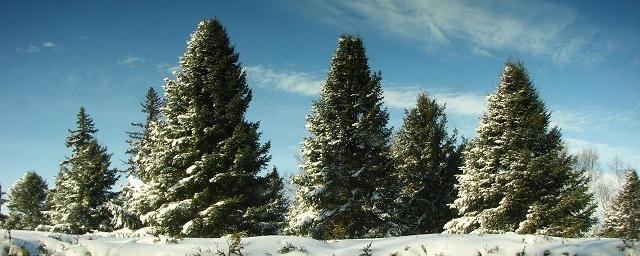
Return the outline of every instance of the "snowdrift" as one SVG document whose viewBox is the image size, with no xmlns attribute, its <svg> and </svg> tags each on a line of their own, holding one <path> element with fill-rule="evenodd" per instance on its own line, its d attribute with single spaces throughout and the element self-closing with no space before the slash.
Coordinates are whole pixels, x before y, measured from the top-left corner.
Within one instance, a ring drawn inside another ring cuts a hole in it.
<svg viewBox="0 0 640 256">
<path fill-rule="evenodd" d="M 288 236 L 269 236 L 241 238 L 242 244 L 240 251 L 244 256 L 261 255 L 329 255 L 343 256 L 378 255 L 392 256 L 427 255 L 475 256 L 484 255 L 605 255 L 640 255 L 640 244 L 618 239 L 591 238 L 583 239 L 568 239 L 507 233 L 494 235 L 461 235 L 435 234 L 376 239 L 339 240 L 321 241 L 308 238 Z M 188 238 L 176 240 L 153 237 L 121 237 L 116 233 L 109 233 L 79 236 L 45 232 L 25 231 L 11 231 L 12 241 L 9 241 L 5 230 L 1 230 L 0 255 L 11 255 L 21 250 L 28 250 L 31 255 L 47 254 L 52 255 L 89 255 L 96 256 L 119 255 L 235 255 L 229 253 L 230 237 L 216 238 Z"/>
</svg>

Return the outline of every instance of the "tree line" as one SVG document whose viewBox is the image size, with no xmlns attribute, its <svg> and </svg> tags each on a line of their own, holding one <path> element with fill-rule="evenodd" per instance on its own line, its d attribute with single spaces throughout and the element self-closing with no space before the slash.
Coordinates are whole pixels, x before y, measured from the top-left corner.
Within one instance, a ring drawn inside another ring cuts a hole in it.
<svg viewBox="0 0 640 256">
<path fill-rule="evenodd" d="M 416 106 L 406 111 L 402 125 L 395 134 L 388 126 L 388 113 L 383 104 L 382 74 L 370 70 L 364 44 L 358 36 L 340 35 L 323 88 L 306 119 L 308 134 L 301 143 L 301 173 L 291 178 L 296 189 L 292 203 L 285 196 L 283 179 L 276 168 L 267 171 L 270 143 L 260 143 L 259 123 L 247 121 L 245 117 L 252 95 L 237 54 L 220 20 L 210 19 L 200 23 L 188 43 L 174 79 L 165 81 L 163 98 L 150 87 L 141 106 L 146 119 L 128 132 L 127 184 L 117 193 L 111 190 L 119 176 L 119 171 L 111 167 L 111 156 L 95 137 L 98 130 L 84 108 L 80 108 L 75 130 L 71 130 L 65 144 L 72 152 L 62 162 L 52 190 L 36 172 L 28 172 L 11 189 L 7 206 L 11 211 L 1 222 L 6 229 L 34 229 L 79 234 L 96 230 L 109 231 L 125 228 L 161 235 L 193 237 L 218 237 L 232 232 L 250 236 L 281 234 L 299 235 L 322 239 L 364 238 L 432 233 L 492 233 L 511 232 L 569 237 L 583 236 L 596 222 L 594 196 L 590 188 L 590 176 L 584 168 L 576 168 L 576 157 L 568 153 L 559 128 L 550 126 L 550 114 L 521 62 L 507 61 L 496 89 L 488 98 L 487 109 L 481 117 L 474 140 L 459 139 L 456 131 L 448 132 L 445 108 L 425 92 L 417 95 Z M 637 238 L 640 233 L 640 188 L 636 171 L 628 170 L 624 184 L 607 209 L 600 234 L 613 237 Z"/>
</svg>

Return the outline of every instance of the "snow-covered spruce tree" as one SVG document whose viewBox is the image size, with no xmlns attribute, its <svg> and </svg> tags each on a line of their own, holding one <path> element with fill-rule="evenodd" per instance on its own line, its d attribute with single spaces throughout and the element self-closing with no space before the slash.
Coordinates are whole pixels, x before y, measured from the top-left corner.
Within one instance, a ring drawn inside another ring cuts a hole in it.
<svg viewBox="0 0 640 256">
<path fill-rule="evenodd" d="M 252 223 L 257 223 L 247 231 L 248 235 L 256 236 L 269 235 L 276 235 L 281 234 L 286 224 L 286 216 L 289 206 L 289 202 L 284 193 L 284 183 L 275 166 L 272 170 L 267 173 L 264 177 L 260 177 L 259 187 L 255 188 L 260 190 L 259 206 L 250 209 L 247 213 L 248 221 Z"/>
<path fill-rule="evenodd" d="M 181 71 L 177 73 L 175 80 L 167 80 L 165 87 L 165 106 L 163 112 L 166 120 L 158 127 L 151 131 L 151 144 L 153 148 L 145 166 L 152 180 L 152 190 L 149 194 L 155 210 L 142 217 L 150 222 L 157 233 L 180 236 L 215 237 L 235 232 L 247 232 L 254 229 L 257 224 L 249 222 L 247 214 L 253 207 L 260 207 L 260 190 L 254 189 L 260 185 L 260 179 L 257 175 L 271 158 L 268 154 L 269 143 L 260 144 L 259 124 L 246 121 L 245 114 L 251 99 L 251 92 L 246 81 L 246 76 L 240 65 L 238 55 L 230 44 L 229 37 L 219 20 L 212 19 L 201 22 L 188 43 L 187 50 L 180 60 Z"/>
<path fill-rule="evenodd" d="M 145 147 L 150 136 L 150 126 L 160 120 L 161 116 L 162 99 L 158 95 L 153 87 L 149 87 L 145 97 L 145 101 L 141 103 L 142 111 L 145 115 L 145 119 L 144 123 L 130 123 L 137 130 L 126 132 L 129 138 L 127 141 L 129 148 L 126 153 L 131 157 L 127 160 L 128 166 L 126 170 L 128 174 L 143 180 L 149 179 L 144 173 L 145 170 L 142 159 L 148 156 L 149 147 Z"/>
<path fill-rule="evenodd" d="M 461 146 L 456 145 L 456 133 L 449 135 L 446 129 L 447 120 L 444 106 L 440 106 L 435 100 L 422 93 L 417 98 L 416 108 L 406 111 L 403 124 L 396 135 L 391 154 L 396 165 L 396 177 L 401 187 L 397 201 L 396 217 L 400 234 L 406 235 L 442 232 L 444 224 L 457 216 L 456 211 L 448 207 L 456 197 L 454 186 L 461 162 Z"/>
<path fill-rule="evenodd" d="M 13 185 L 10 191 L 9 199 L 7 207 L 10 211 L 8 218 L 8 222 L 13 222 L 13 228 L 18 229 L 33 230 L 40 225 L 46 224 L 47 220 L 44 214 L 45 209 L 44 204 L 48 189 L 47 185 L 43 178 L 36 173 L 31 171 L 29 171 Z"/>
<path fill-rule="evenodd" d="M 362 39 L 347 34 L 338 39 L 337 48 L 319 98 L 313 104 L 312 112 L 307 118 L 307 129 L 311 135 L 303 140 L 300 152 L 303 160 L 302 173 L 293 179 L 298 188 L 290 215 L 288 233 L 323 239 L 378 237 L 384 236 L 389 228 L 390 210 L 395 193 L 391 188 L 394 184 L 391 173 L 393 167 L 389 155 L 389 143 L 391 131 L 387 126 L 388 114 L 382 105 L 381 74 L 377 73 L 371 74 Z"/>
<path fill-rule="evenodd" d="M 595 207 L 592 202 L 592 195 L 588 193 L 588 179 L 581 170 L 572 170 L 574 158 L 567 154 L 561 138 L 561 133 L 557 127 L 549 129 L 549 115 L 533 84 L 530 80 L 523 64 L 514 62 L 507 62 L 496 90 L 488 99 L 487 109 L 481 118 L 476 137 L 471 144 L 463 153 L 464 163 L 462 168 L 463 172 L 458 178 L 458 196 L 453 205 L 459 212 L 461 217 L 448 222 L 445 227 L 448 232 L 457 233 L 514 231 L 527 234 L 535 233 L 559 236 L 577 236 L 588 230 L 594 222 L 592 215 Z"/>
<path fill-rule="evenodd" d="M 141 105 L 142 109 L 141 112 L 145 114 L 145 119 L 144 123 L 131 123 L 135 130 L 127 132 L 129 148 L 126 153 L 130 156 L 127 161 L 128 167 L 126 170 L 128 175 L 126 183 L 117 197 L 108 204 L 108 207 L 114 217 L 112 223 L 115 228 L 124 228 L 137 229 L 143 226 L 141 216 L 151 211 L 147 193 L 150 187 L 148 183 L 152 182 L 150 175 L 145 173 L 146 169 L 145 162 L 148 160 L 151 149 L 151 127 L 160 121 L 162 101 L 152 86 L 148 88 L 145 98 L 145 100 Z"/>
<path fill-rule="evenodd" d="M 640 239 L 640 182 L 637 174 L 635 170 L 631 169 L 625 174 L 625 182 L 621 189 L 614 199 L 612 203 L 605 213 L 605 216 L 603 226 L 603 236 L 629 239 Z"/>
<path fill-rule="evenodd" d="M 55 181 L 55 187 L 47 197 L 53 231 L 61 231 L 78 234 L 93 230 L 109 230 L 111 226 L 109 224 L 111 218 L 105 205 L 114 195 L 109 191 L 117 180 L 117 170 L 110 168 L 110 154 L 108 154 L 106 148 L 100 145 L 95 137 L 96 130 L 93 121 L 86 113 L 84 108 L 80 108 L 78 115 L 77 130 L 70 130 L 71 135 L 67 138 L 66 146 L 72 149 L 72 154 L 61 163 L 59 172 Z"/>
</svg>

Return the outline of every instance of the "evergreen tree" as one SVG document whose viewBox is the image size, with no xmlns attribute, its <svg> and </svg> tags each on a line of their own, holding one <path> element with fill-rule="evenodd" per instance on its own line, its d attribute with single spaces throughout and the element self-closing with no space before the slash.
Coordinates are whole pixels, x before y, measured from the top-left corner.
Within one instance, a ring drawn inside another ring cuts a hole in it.
<svg viewBox="0 0 640 256">
<path fill-rule="evenodd" d="M 392 155 L 396 165 L 396 177 L 401 187 L 398 199 L 397 220 L 399 224 L 400 234 L 406 235 L 442 232 L 444 224 L 457 216 L 455 211 L 448 206 L 457 197 L 454 189 L 455 175 L 459 174 L 461 146 L 456 146 L 456 133 L 450 136 L 446 130 L 447 121 L 444 106 L 440 106 L 435 100 L 422 93 L 417 98 L 416 107 L 406 112 L 403 124 L 396 135 L 394 144 L 392 148 Z"/>
<path fill-rule="evenodd" d="M 51 219 L 54 231 L 63 231 L 73 233 L 82 233 L 92 230 L 108 230 L 110 218 L 105 205 L 114 195 L 110 190 L 117 180 L 117 170 L 110 168 L 110 154 L 108 154 L 106 148 L 100 145 L 95 137 L 96 130 L 93 121 L 86 113 L 84 108 L 80 108 L 76 130 L 70 130 L 71 135 L 67 138 L 66 146 L 72 149 L 72 154 L 61 163 L 59 172 L 56 177 L 55 188 L 49 193 L 48 204 L 51 208 Z"/>
<path fill-rule="evenodd" d="M 250 223 L 256 223 L 248 233 L 248 235 L 256 236 L 269 235 L 276 235 L 281 234 L 286 223 L 285 220 L 289 205 L 289 203 L 284 193 L 284 185 L 283 180 L 278 173 L 277 169 L 274 167 L 273 169 L 260 179 L 260 186 L 256 189 L 260 189 L 260 201 L 257 207 L 251 208 L 247 213 L 248 218 Z"/>
<path fill-rule="evenodd" d="M 390 187 L 394 184 L 391 178 L 392 164 L 388 155 L 391 130 L 387 128 L 388 114 L 382 105 L 381 74 L 375 73 L 371 74 L 362 39 L 347 35 L 338 38 L 338 45 L 319 99 L 314 102 L 312 112 L 307 118 L 307 128 L 311 136 L 305 138 L 300 152 L 303 159 L 301 174 L 294 179 L 297 189 L 288 229 L 290 233 L 324 239 L 345 238 L 376 237 L 384 236 L 389 228 L 390 209 L 395 193 Z"/>
<path fill-rule="evenodd" d="M 166 121 L 151 130 L 150 144 L 153 149 L 145 164 L 152 178 L 150 196 L 154 210 L 142 217 L 155 227 L 156 233 L 205 237 L 215 237 L 235 232 L 248 232 L 257 224 L 247 222 L 246 213 L 260 201 L 260 191 L 254 188 L 260 184 L 258 174 L 270 159 L 268 152 L 270 145 L 259 143 L 258 123 L 246 122 L 245 115 L 251 99 L 251 92 L 246 81 L 246 75 L 241 68 L 238 55 L 232 46 L 225 30 L 218 19 L 202 21 L 188 43 L 186 52 L 181 59 L 181 69 L 174 80 L 168 80 L 165 86 L 165 106 L 163 110 Z"/>
<path fill-rule="evenodd" d="M 11 189 L 7 207 L 10 211 L 8 218 L 8 222 L 13 222 L 13 229 L 18 229 L 33 230 L 39 225 L 46 224 L 46 216 L 42 213 L 45 210 L 44 205 L 48 188 L 46 183 L 43 178 L 34 172 L 29 171 L 19 180 L 15 183 Z"/>
<path fill-rule="evenodd" d="M 158 95 L 153 87 L 149 87 L 146 94 L 145 101 L 141 103 L 142 111 L 145 115 L 145 119 L 144 123 L 130 123 L 137 130 L 126 132 L 129 138 L 127 142 L 130 148 L 126 151 L 130 156 L 128 160 L 127 159 L 128 166 L 127 170 L 128 174 L 141 179 L 147 179 L 146 175 L 144 175 L 144 166 L 142 166 L 142 161 L 149 153 L 149 149 L 145 145 L 150 136 L 150 126 L 160 120 L 161 116 L 161 108 L 163 104 L 161 99 Z"/>
<path fill-rule="evenodd" d="M 605 217 L 603 225 L 603 236 L 612 237 L 628 239 L 640 239 L 640 183 L 636 171 L 631 169 L 625 174 L 625 182 L 621 189 L 605 213 Z"/>
<path fill-rule="evenodd" d="M 137 229 L 143 227 L 142 216 L 150 211 L 150 203 L 147 196 L 148 191 L 150 187 L 147 183 L 152 182 L 152 178 L 146 172 L 145 161 L 148 159 L 151 152 L 151 131 L 153 126 L 160 122 L 162 117 L 161 108 L 163 104 L 161 99 L 153 88 L 149 87 L 146 94 L 145 101 L 141 103 L 142 111 L 145 115 L 145 119 L 144 123 L 134 123 L 130 124 L 137 130 L 126 132 L 130 139 L 126 141 L 130 147 L 127 152 L 130 156 L 127 162 L 128 181 L 124 186 L 118 197 L 107 205 L 113 216 L 112 224 L 117 228 L 124 228 Z"/>
<path fill-rule="evenodd" d="M 481 118 L 476 137 L 471 145 L 463 154 L 464 161 L 463 174 L 459 176 L 458 196 L 453 205 L 462 216 L 446 224 L 447 231 L 456 233 L 515 231 L 521 233 L 540 233 L 548 235 L 576 236 L 587 230 L 594 222 L 592 215 L 595 207 L 592 203 L 592 196 L 588 191 L 588 180 L 581 170 L 572 170 L 574 159 L 567 154 L 558 127 L 549 129 L 549 115 L 522 63 L 508 62 L 501 77 L 501 81 L 496 90 L 488 99 L 487 109 Z"/>
</svg>

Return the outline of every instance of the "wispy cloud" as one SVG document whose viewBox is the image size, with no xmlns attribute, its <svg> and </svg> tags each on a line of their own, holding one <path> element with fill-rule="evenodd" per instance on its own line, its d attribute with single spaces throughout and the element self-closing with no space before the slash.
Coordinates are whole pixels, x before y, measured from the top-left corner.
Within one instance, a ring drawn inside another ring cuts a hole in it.
<svg viewBox="0 0 640 256">
<path fill-rule="evenodd" d="M 322 84 L 322 80 L 309 73 L 290 71 L 278 71 L 261 66 L 251 66 L 245 68 L 248 78 L 257 85 L 263 87 L 275 88 L 276 90 L 301 94 L 307 96 L 312 96 L 318 94 Z"/>
<path fill-rule="evenodd" d="M 28 53 L 36 53 L 41 51 L 42 50 L 38 47 L 34 45 L 30 45 L 24 48 L 19 48 L 15 49 L 19 52 Z"/>
<path fill-rule="evenodd" d="M 446 110 L 451 113 L 463 115 L 479 116 L 485 110 L 485 102 L 486 96 L 473 92 L 460 92 L 439 88 L 426 89 L 417 87 L 389 87 L 384 90 L 385 102 L 391 107 L 408 109 L 414 107 L 416 102 L 416 98 L 420 92 L 426 91 L 430 97 L 434 97 L 439 104 L 446 104 Z"/>
<path fill-rule="evenodd" d="M 164 74 L 172 74 L 180 70 L 180 66 L 178 65 L 171 65 L 167 63 L 163 63 L 155 66 L 157 71 Z"/>
<path fill-rule="evenodd" d="M 313 12 L 322 19 L 344 28 L 348 24 L 365 25 L 391 36 L 410 40 L 423 45 L 425 49 L 432 50 L 455 43 L 464 47 L 470 52 L 477 55 L 490 56 L 492 51 L 514 51 L 537 55 L 546 56 L 556 63 L 564 63 L 572 61 L 593 61 L 594 57 L 584 49 L 590 35 L 573 31 L 577 14 L 577 10 L 557 2 L 537 1 L 529 5 L 518 1 L 476 1 L 454 0 L 449 1 L 427 0 L 408 0 L 404 1 L 384 0 L 358 0 L 350 1 L 328 0 L 315 0 L 317 11 Z"/>
<path fill-rule="evenodd" d="M 640 110 L 640 104 L 638 106 L 622 110 L 611 109 L 600 106 L 583 107 L 579 109 L 556 108 L 552 113 L 551 119 L 552 125 L 556 125 L 568 133 L 566 140 L 572 152 L 577 152 L 585 148 L 593 148 L 598 151 L 605 163 L 609 163 L 617 157 L 637 168 L 640 168 L 640 155 L 636 144 L 626 142 L 634 139 L 634 132 L 640 129 L 640 121 L 637 117 Z M 628 138 L 625 140 L 620 141 L 620 138 Z M 600 141 L 608 141 L 609 143 L 603 143 Z M 615 146 L 610 143 L 616 143 Z"/>
<path fill-rule="evenodd" d="M 608 109 L 603 107 L 592 107 L 584 108 L 584 107 L 579 110 L 557 108 L 557 110 L 553 111 L 551 117 L 552 125 L 556 125 L 565 130 L 577 132 L 581 132 L 599 130 L 616 130 L 616 127 L 624 127 L 628 129 L 632 129 L 635 128 L 640 129 L 640 120 L 637 119 L 637 111 L 640 111 L 640 107 L 636 107 L 635 109 L 617 110 Z"/>
<path fill-rule="evenodd" d="M 21 47 L 16 49 L 18 52 L 25 53 L 38 53 L 45 49 L 49 49 L 52 50 L 58 46 L 54 43 L 50 41 L 46 41 L 39 44 L 31 44 L 25 47 Z"/>
<path fill-rule="evenodd" d="M 144 59 L 140 57 L 130 56 L 118 61 L 118 63 L 131 66 L 138 63 L 144 62 Z"/>
<path fill-rule="evenodd" d="M 392 108 L 408 109 L 414 107 L 416 98 L 420 92 L 426 91 L 439 102 L 446 104 L 447 110 L 455 114 L 470 115 L 480 115 L 484 109 L 486 97 L 480 94 L 472 92 L 456 92 L 443 89 L 428 89 L 417 87 L 406 87 L 395 86 L 384 88 L 384 100 L 387 105 Z M 258 86 L 308 96 L 316 96 L 320 91 L 323 81 L 315 75 L 310 73 L 290 71 L 281 71 L 275 70 L 261 66 L 251 66 L 245 68 L 249 79 Z"/>
<path fill-rule="evenodd" d="M 625 147 L 613 146 L 608 144 L 590 141 L 574 138 L 566 138 L 565 140 L 569 148 L 569 152 L 573 153 L 577 153 L 586 148 L 591 148 L 596 150 L 600 156 L 604 164 L 610 163 L 616 159 L 619 159 L 624 162 L 630 164 L 632 168 L 640 168 L 640 155 L 638 155 L 638 151 L 630 148 Z"/>
<path fill-rule="evenodd" d="M 484 49 L 478 48 L 479 47 L 475 47 L 471 49 L 471 53 L 472 53 L 479 56 L 488 57 L 492 57 L 496 56 L 492 53 Z"/>
<path fill-rule="evenodd" d="M 55 48 L 56 46 L 56 44 L 52 42 L 48 41 L 44 42 L 42 44 L 43 47 L 48 48 Z"/>
</svg>

